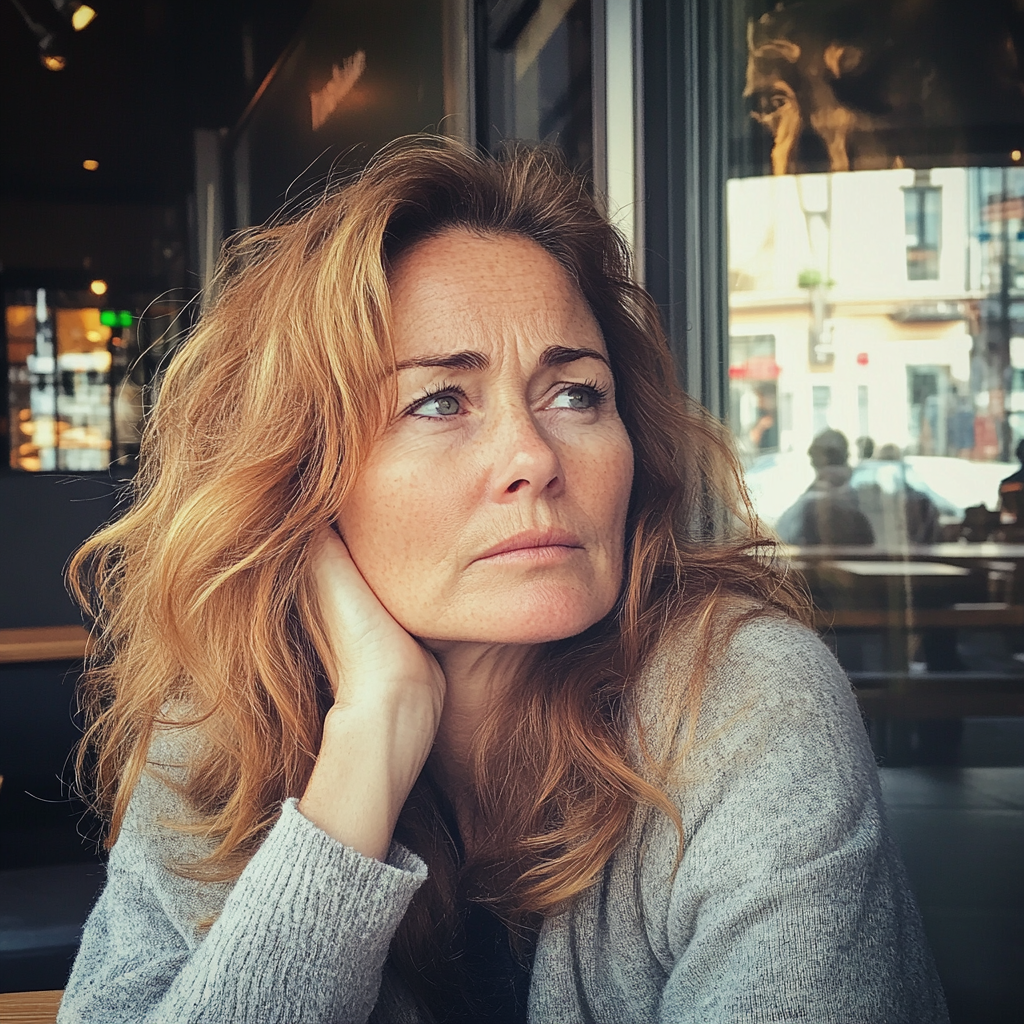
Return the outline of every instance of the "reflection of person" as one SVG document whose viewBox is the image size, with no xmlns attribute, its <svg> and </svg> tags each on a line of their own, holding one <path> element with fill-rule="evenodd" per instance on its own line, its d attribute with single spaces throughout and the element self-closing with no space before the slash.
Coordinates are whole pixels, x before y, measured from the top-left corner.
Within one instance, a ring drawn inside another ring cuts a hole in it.
<svg viewBox="0 0 1024 1024">
<path fill-rule="evenodd" d="M 749 432 L 749 439 L 754 450 L 758 452 L 774 451 L 778 448 L 779 436 L 777 418 L 777 410 L 776 389 L 774 384 L 761 384 L 755 388 L 756 402 L 756 420 Z"/>
<path fill-rule="evenodd" d="M 1019 123 L 1024 112 L 1017 61 L 1024 29 L 1024 15 L 1019 4 L 998 0 L 969 4 L 919 0 L 880 0 L 852 3 L 843 0 L 785 0 L 748 23 L 748 51 L 744 94 L 752 103 L 751 115 L 772 137 L 771 164 L 773 174 L 873 169 L 903 165 L 904 158 L 922 155 L 930 149 L 927 127 L 943 126 L 939 152 L 949 154 L 951 145 L 977 148 L 967 143 L 968 126 Z"/>
<path fill-rule="evenodd" d="M 87 683 L 101 797 L 112 816 L 109 882 L 86 927 L 61 1019 L 259 1021 L 898 1019 L 944 1019 L 942 997 L 894 847 L 881 818 L 875 767 L 848 683 L 818 639 L 790 616 L 800 600 L 783 575 L 762 559 L 737 488 L 738 468 L 717 423 L 681 398 L 653 302 L 630 282 L 627 253 L 581 183 L 547 155 L 525 152 L 497 162 L 438 139 L 403 143 L 376 160 L 359 181 L 287 224 L 244 242 L 246 259 L 169 369 L 145 442 L 137 503 L 79 557 L 102 596 L 100 656 Z"/>
<path fill-rule="evenodd" d="M 839 431 L 827 429 L 814 438 L 808 452 L 816 474 L 813 482 L 794 504 L 781 515 L 776 525 L 776 532 L 785 543 L 800 545 L 868 545 L 874 543 L 874 534 L 870 523 L 860 508 L 857 494 L 850 485 L 852 471 L 848 464 L 849 449 L 846 437 Z"/>
<path fill-rule="evenodd" d="M 886 492 L 876 485 L 871 488 L 873 495 L 869 495 L 867 487 L 859 489 L 861 502 L 875 526 L 876 537 L 880 543 L 897 545 L 906 541 L 922 544 L 934 543 L 940 539 L 941 527 L 938 508 L 926 493 L 912 486 L 907 479 L 907 468 L 899 445 L 888 443 L 879 448 L 877 455 L 879 463 L 896 463 L 897 475 L 895 486 L 890 492 Z M 872 510 L 877 510 L 876 516 L 866 507 L 870 504 Z"/>
<path fill-rule="evenodd" d="M 1024 438 L 1018 444 L 1015 450 L 1015 455 L 1021 463 L 1021 468 L 1000 482 L 999 491 L 999 510 L 1003 521 L 1008 525 L 1021 522 L 1021 513 L 1024 509 Z"/>
</svg>

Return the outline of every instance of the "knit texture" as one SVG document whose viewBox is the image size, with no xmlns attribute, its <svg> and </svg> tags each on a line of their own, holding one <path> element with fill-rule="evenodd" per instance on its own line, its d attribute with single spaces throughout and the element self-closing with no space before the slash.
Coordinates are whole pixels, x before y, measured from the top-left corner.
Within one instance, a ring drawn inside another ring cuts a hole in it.
<svg viewBox="0 0 1024 1024">
<path fill-rule="evenodd" d="M 643 809 L 597 883 L 541 929 L 532 970 L 528 1017 L 536 1024 L 700 1024 L 808 1022 L 862 1024 L 931 1024 L 948 1020 L 940 987 L 897 851 L 885 825 L 874 762 L 847 679 L 815 634 L 774 614 L 747 621 L 715 655 L 693 744 L 668 784 L 685 825 L 685 852 L 677 868 L 677 831 L 662 813 Z M 59 1014 L 58 1024 L 141 1022 L 400 1024 L 424 1021 L 386 962 L 389 942 L 426 872 L 420 859 L 395 843 L 385 864 L 366 858 L 330 839 L 286 801 L 280 818 L 234 885 L 206 885 L 175 876 L 166 864 L 198 856 L 197 842 L 159 824 L 180 809 L 169 789 L 147 775 L 133 797 L 131 813 L 110 857 L 107 885 L 90 916 Z M 678 708 L 696 653 L 686 634 L 668 636 L 638 683 L 636 699 L 648 746 L 665 755 L 678 743 Z M 204 936 L 200 923 L 220 914 Z"/>
</svg>

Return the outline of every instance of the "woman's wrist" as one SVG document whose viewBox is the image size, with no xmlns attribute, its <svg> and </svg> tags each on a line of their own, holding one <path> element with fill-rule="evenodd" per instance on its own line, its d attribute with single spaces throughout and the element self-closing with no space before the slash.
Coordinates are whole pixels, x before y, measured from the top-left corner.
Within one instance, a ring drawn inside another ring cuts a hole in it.
<svg viewBox="0 0 1024 1024">
<path fill-rule="evenodd" d="M 323 737 L 316 765 L 297 807 L 301 813 L 333 838 L 366 856 L 381 860 L 386 858 L 397 818 L 429 750 L 429 742 L 421 756 L 416 748 L 423 744 L 427 732 L 417 737 L 417 716 L 406 709 L 396 714 L 394 710 L 368 703 L 357 705 L 335 705 L 325 719 Z"/>
</svg>

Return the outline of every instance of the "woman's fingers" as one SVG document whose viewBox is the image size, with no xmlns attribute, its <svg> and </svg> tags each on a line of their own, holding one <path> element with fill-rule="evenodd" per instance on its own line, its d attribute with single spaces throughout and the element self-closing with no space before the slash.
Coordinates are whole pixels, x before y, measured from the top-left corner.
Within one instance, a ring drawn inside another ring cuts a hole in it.
<svg viewBox="0 0 1024 1024">
<path fill-rule="evenodd" d="M 318 759 L 298 809 L 333 837 L 370 857 L 385 857 L 397 817 L 433 745 L 445 696 L 445 680 L 438 662 L 386 610 L 362 576 L 343 541 L 334 530 L 324 528 L 315 536 L 312 563 L 323 624 L 330 649 L 326 664 L 337 701 L 326 717 Z"/>
<path fill-rule="evenodd" d="M 427 685 L 443 694 L 443 677 L 436 661 L 388 612 L 365 581 L 343 541 L 333 529 L 323 528 L 315 537 L 316 548 L 313 561 L 322 618 L 330 640 L 336 677 L 332 680 L 336 693 L 343 687 L 346 700 L 358 699 L 362 692 L 372 691 L 381 697 L 389 687 Z"/>
</svg>

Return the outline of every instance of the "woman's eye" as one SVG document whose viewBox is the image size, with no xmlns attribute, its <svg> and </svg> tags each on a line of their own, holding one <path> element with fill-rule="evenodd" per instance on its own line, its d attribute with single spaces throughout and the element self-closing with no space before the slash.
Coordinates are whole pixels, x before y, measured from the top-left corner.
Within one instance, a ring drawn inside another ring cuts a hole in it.
<svg viewBox="0 0 1024 1024">
<path fill-rule="evenodd" d="M 458 397 L 452 394 L 438 394 L 430 397 L 414 408 L 413 412 L 417 415 L 429 418 L 442 418 L 457 415 L 461 410 Z"/>
<path fill-rule="evenodd" d="M 555 408 L 565 408 L 577 410 L 588 410 L 597 407 L 604 398 L 604 393 L 594 387 L 586 385 L 580 385 L 567 388 L 557 394 L 551 404 Z"/>
</svg>

